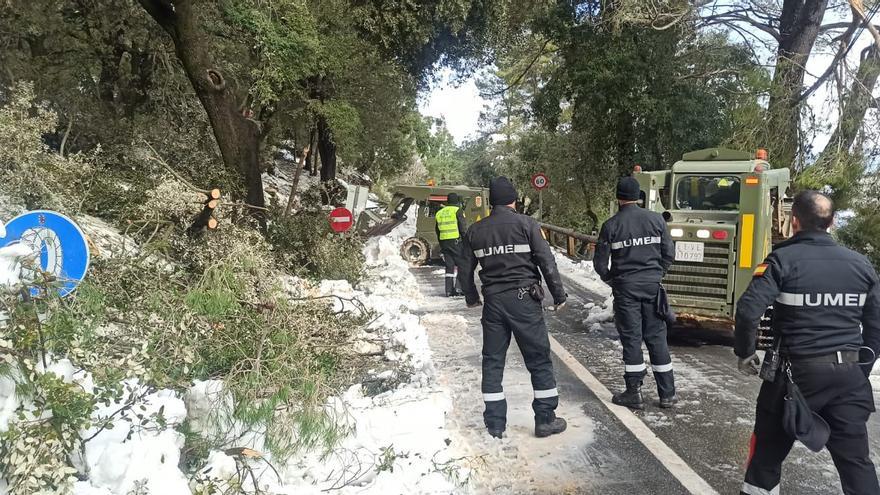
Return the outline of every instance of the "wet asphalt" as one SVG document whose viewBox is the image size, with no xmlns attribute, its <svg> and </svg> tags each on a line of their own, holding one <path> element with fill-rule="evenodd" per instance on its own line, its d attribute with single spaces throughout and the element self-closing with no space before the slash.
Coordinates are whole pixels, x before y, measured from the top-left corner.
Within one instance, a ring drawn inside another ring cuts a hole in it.
<svg viewBox="0 0 880 495">
<path fill-rule="evenodd" d="M 657 395 L 652 376 L 646 377 L 644 389 L 648 407 L 635 413 L 652 431 L 718 492 L 724 494 L 738 493 L 743 477 L 760 379 L 741 376 L 737 371 L 730 336 L 672 329 L 669 340 L 674 366 L 679 404 L 668 411 L 656 406 Z M 569 369 L 556 360 L 561 401 L 577 401 L 596 423 L 596 440 L 583 451 L 583 466 L 572 466 L 572 477 L 578 477 L 577 468 L 584 469 L 584 478 L 590 480 L 589 486 L 581 485 L 577 493 L 643 494 L 649 495 L 688 493 L 681 485 L 633 435 L 625 428 Z M 589 313 L 588 304 L 601 304 L 605 300 L 566 278 L 566 288 L 571 298 L 563 311 L 546 313 L 548 328 L 552 336 L 606 387 L 614 393 L 623 387 L 619 339 L 612 323 L 603 323 L 598 330 L 582 323 Z M 813 453 L 797 443 L 784 463 L 781 493 L 823 495 L 842 493 L 837 473 L 828 452 Z M 413 269 L 424 291 L 442 292 L 442 278 L 430 275 L 436 267 Z M 876 465 L 880 458 L 880 420 L 875 413 L 868 422 L 872 457 Z"/>
<path fill-rule="evenodd" d="M 720 493 L 737 493 L 742 482 L 753 423 L 755 404 L 761 381 L 756 377 L 746 377 L 737 372 L 731 336 L 672 328 L 669 340 L 673 360 L 679 404 L 673 410 L 664 410 L 654 406 L 636 414 L 671 448 Z M 568 292 L 573 296 L 573 312 L 549 313 L 548 322 L 551 334 L 608 388 L 615 392 L 623 387 L 619 340 L 613 323 L 603 324 L 601 330 L 590 332 L 582 322 L 587 313 L 582 305 L 579 312 L 577 305 L 586 302 L 598 303 L 597 296 L 566 279 Z M 808 495 L 825 495 L 842 493 L 838 476 L 828 451 L 813 453 L 797 442 L 783 465 L 781 492 Z M 876 465 L 880 458 L 880 420 L 875 413 L 869 421 L 869 433 L 872 457 Z M 651 376 L 645 379 L 644 390 L 651 403 L 656 400 L 656 390 Z"/>
</svg>

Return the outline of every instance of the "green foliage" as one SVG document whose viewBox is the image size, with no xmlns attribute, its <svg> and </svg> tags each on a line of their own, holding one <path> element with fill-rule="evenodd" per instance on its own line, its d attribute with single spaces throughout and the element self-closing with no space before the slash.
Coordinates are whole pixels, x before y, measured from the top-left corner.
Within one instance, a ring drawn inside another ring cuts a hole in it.
<svg viewBox="0 0 880 495">
<path fill-rule="evenodd" d="M 354 2 L 360 6 L 353 11 L 354 17 L 360 20 L 360 27 L 385 54 L 394 58 L 412 75 L 422 79 L 437 61 L 462 69 L 473 66 L 474 62 L 483 60 L 488 51 L 494 23 L 500 19 L 509 1 L 443 0 L 439 1 L 417 0 L 394 0 L 383 2 Z"/>
<path fill-rule="evenodd" d="M 35 104 L 33 84 L 21 83 L 12 88 L 9 102 L 0 109 L 0 190 L 8 196 L 22 201 L 30 208 L 62 208 L 83 195 L 91 167 L 88 158 L 80 156 L 65 158 L 50 151 L 43 141 L 43 135 L 52 131 L 57 123 L 55 114 L 44 105 Z"/>
<path fill-rule="evenodd" d="M 240 30 L 248 35 L 241 41 L 253 43 L 253 49 L 260 57 L 250 73 L 254 82 L 251 92 L 257 104 L 273 104 L 289 96 L 286 93 L 299 86 L 299 81 L 317 72 L 322 49 L 314 19 L 308 9 L 307 1 L 301 0 L 273 0 L 256 6 L 253 2 L 227 0 L 222 3 L 226 20 L 231 26 Z"/>
<path fill-rule="evenodd" d="M 867 256 L 876 269 L 880 272 L 880 218 L 880 184 L 877 173 L 875 172 L 867 175 L 856 183 L 848 187 L 858 188 L 857 193 L 853 195 L 854 199 L 850 205 L 853 214 L 842 227 L 835 231 L 838 238 L 845 245 Z"/>
<path fill-rule="evenodd" d="M 863 175 L 865 170 L 865 158 L 859 154 L 853 154 L 841 152 L 834 155 L 829 162 L 817 163 L 807 169 L 796 177 L 796 189 L 804 189 L 825 190 L 829 192 L 838 209 L 844 209 L 849 207 L 852 200 L 856 198 L 860 190 L 860 179 Z"/>
<path fill-rule="evenodd" d="M 846 225 L 836 231 L 836 235 L 843 244 L 867 256 L 876 269 L 880 271 L 880 236 L 880 212 L 876 207 L 868 208 L 863 207 L 857 209 L 853 218 L 848 221 Z"/>
<path fill-rule="evenodd" d="M 268 241 L 272 244 L 276 259 L 285 270 L 298 275 L 315 279 L 343 279 L 355 283 L 360 280 L 363 272 L 364 258 L 362 252 L 362 242 L 358 237 L 347 234 L 336 234 L 331 231 L 325 213 L 304 211 L 294 215 L 284 216 L 279 214 L 273 217 L 268 234 Z"/>
<path fill-rule="evenodd" d="M 438 119 L 425 118 L 426 121 L 433 121 L 433 128 L 422 146 L 422 152 L 423 162 L 430 177 L 436 180 L 438 184 L 462 184 L 465 180 L 465 165 L 461 151 L 456 145 L 452 136 L 447 129 L 445 121 Z"/>
</svg>

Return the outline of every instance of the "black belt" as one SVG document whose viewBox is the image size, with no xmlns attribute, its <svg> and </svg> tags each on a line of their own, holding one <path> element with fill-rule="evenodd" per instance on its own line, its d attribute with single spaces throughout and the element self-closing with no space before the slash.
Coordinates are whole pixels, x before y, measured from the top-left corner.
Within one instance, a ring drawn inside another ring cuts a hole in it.
<svg viewBox="0 0 880 495">
<path fill-rule="evenodd" d="M 838 351 L 833 353 L 823 355 L 806 357 L 788 356 L 787 359 L 793 364 L 826 364 L 830 363 L 837 364 L 859 363 L 859 351 Z"/>
</svg>

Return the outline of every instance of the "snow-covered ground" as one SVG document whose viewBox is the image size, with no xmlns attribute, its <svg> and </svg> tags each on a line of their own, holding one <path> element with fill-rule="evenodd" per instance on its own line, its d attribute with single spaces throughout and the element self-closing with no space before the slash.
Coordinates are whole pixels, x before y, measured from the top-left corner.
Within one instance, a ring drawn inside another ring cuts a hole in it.
<svg viewBox="0 0 880 495">
<path fill-rule="evenodd" d="M 610 286 L 603 282 L 596 273 L 591 262 L 583 260 L 575 261 L 558 251 L 554 251 L 558 268 L 563 275 L 586 290 L 606 299 L 602 304 L 587 303 L 585 317 L 583 321 L 584 326 L 593 332 L 599 330 L 602 324 L 613 320 L 613 299 Z"/>
<path fill-rule="evenodd" d="M 534 418 L 532 409 L 533 389 L 529 375 L 516 344 L 511 342 L 504 374 L 504 390 L 508 403 L 508 426 L 504 438 L 499 440 L 488 435 L 482 417 L 484 406 L 480 391 L 481 371 L 481 342 L 480 309 L 462 311 L 465 302 L 460 298 L 445 298 L 438 289 L 435 294 L 426 294 L 426 308 L 429 312 L 421 319 L 429 334 L 440 384 L 451 392 L 452 408 L 447 417 L 450 444 L 460 480 L 469 482 L 454 493 L 514 494 L 581 493 L 576 484 L 586 482 L 577 472 L 587 446 L 595 440 L 597 425 L 583 412 L 582 404 L 568 397 L 561 397 L 557 414 L 568 421 L 569 428 L 564 434 L 540 439 L 534 437 Z"/>
<path fill-rule="evenodd" d="M 216 427 L 209 418 L 217 408 L 230 407 L 232 398 L 224 392 L 222 382 L 198 382 L 185 395 L 167 389 L 147 394 L 136 381 L 124 382 L 128 396 L 142 395 L 137 406 L 116 414 L 112 429 L 82 431 L 82 438 L 91 438 L 80 456 L 72 460 L 81 481 L 76 481 L 74 495 L 110 495 L 136 493 L 167 495 L 220 492 L 240 483 L 249 492 L 272 494 L 366 493 L 387 494 L 447 494 L 459 491 L 460 467 L 452 457 L 446 420 L 452 404 L 448 390 L 438 385 L 425 327 L 414 313 L 423 299 L 416 281 L 398 252 L 401 240 L 415 233 L 415 215 L 388 236 L 370 239 L 363 250 L 367 260 L 367 275 L 357 288 L 344 281 L 324 281 L 316 286 L 291 277 L 284 277 L 288 290 L 295 294 L 332 295 L 358 300 L 379 316 L 359 335 L 354 349 L 365 354 L 382 354 L 389 366 L 372 371 L 364 382 L 385 384 L 378 394 L 359 383 L 327 401 L 325 409 L 341 428 L 350 432 L 332 451 L 298 454 L 284 464 L 263 453 L 264 440 L 258 431 L 239 437 L 235 446 L 254 450 L 246 454 L 230 455 L 221 451 L 211 452 L 206 464 L 192 480 L 178 468 L 185 436 L 174 428 L 187 420 L 198 432 Z M 127 244 L 123 235 L 98 219 L 78 218 L 98 249 L 107 255 L 134 254 L 119 246 Z M 6 430 L 19 403 L 11 380 L 1 379 L 0 386 L 0 431 Z M 93 387 L 91 375 L 75 369 L 68 360 L 60 360 L 49 364 L 48 371 L 87 390 Z M 106 417 L 121 408 L 124 404 L 113 404 L 94 410 L 93 417 Z M 6 486 L 0 479 L 0 495 L 6 494 Z M 304 175 L 301 187 L 309 187 L 308 176 Z M 254 476 L 242 476 L 244 465 Z M 227 429 L 241 435 L 234 425 L 226 425 Z M 153 418 L 140 425 L 140 417 Z M 160 427 L 156 424 L 158 415 L 164 424 Z M 274 186 L 282 186 L 286 182 L 283 178 Z M 202 491 L 213 486 L 217 492 Z M 339 299 L 337 306 L 348 303 Z"/>
</svg>

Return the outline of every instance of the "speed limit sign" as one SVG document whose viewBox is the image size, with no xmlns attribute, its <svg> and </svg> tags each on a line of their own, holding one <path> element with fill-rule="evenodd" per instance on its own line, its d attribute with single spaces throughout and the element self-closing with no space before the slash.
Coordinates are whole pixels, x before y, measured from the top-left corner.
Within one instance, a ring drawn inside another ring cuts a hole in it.
<svg viewBox="0 0 880 495">
<path fill-rule="evenodd" d="M 543 173 L 539 173 L 532 176 L 531 183 L 536 190 L 540 191 L 548 187 L 550 182 L 547 176 Z"/>
</svg>

